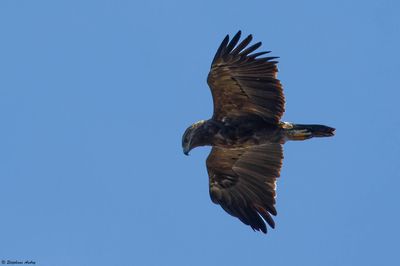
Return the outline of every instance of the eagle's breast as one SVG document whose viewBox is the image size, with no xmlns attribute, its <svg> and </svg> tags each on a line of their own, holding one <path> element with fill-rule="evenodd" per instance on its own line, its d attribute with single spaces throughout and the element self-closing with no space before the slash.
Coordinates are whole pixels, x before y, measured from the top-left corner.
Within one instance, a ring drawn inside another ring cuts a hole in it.
<svg viewBox="0 0 400 266">
<path fill-rule="evenodd" d="M 257 117 L 241 117 L 239 118 L 226 118 L 222 121 L 217 123 L 214 122 L 213 137 L 212 135 L 211 145 L 227 148 L 240 148 L 268 143 L 279 143 L 281 140 L 282 131 L 280 126 L 268 123 Z"/>
</svg>

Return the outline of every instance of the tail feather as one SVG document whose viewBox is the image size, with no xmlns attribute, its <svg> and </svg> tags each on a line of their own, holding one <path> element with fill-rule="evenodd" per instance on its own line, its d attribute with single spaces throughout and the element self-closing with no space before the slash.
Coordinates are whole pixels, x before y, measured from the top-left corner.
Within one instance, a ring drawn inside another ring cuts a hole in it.
<svg viewBox="0 0 400 266">
<path fill-rule="evenodd" d="M 290 124 L 290 127 L 286 125 L 285 129 L 287 130 L 287 134 L 286 134 L 289 140 L 303 140 L 308 139 L 314 137 L 329 137 L 334 135 L 335 133 L 335 128 L 329 127 L 324 125 L 320 125 L 314 124 L 315 125 L 295 124 Z"/>
<path fill-rule="evenodd" d="M 295 124 L 294 126 L 294 130 L 298 129 L 303 130 L 301 129 L 309 131 L 313 136 L 314 137 L 329 137 L 334 135 L 335 133 L 335 128 L 323 125 L 309 125 Z"/>
</svg>

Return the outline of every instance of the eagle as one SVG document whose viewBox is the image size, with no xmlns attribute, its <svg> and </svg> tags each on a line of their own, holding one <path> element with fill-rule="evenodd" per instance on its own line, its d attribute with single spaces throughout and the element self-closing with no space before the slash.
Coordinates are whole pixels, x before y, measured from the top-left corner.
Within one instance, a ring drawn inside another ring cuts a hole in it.
<svg viewBox="0 0 400 266">
<path fill-rule="evenodd" d="M 261 45 L 261 41 L 250 45 L 253 38 L 250 34 L 240 42 L 241 36 L 241 30 L 230 41 L 229 34 L 222 41 L 213 59 L 207 81 L 212 93 L 214 113 L 211 119 L 199 121 L 188 127 L 182 137 L 183 154 L 188 155 L 193 148 L 201 146 L 212 146 L 211 151 L 206 161 L 206 165 L 209 178 L 209 192 L 211 199 L 215 204 L 219 204 L 225 211 L 256 231 L 267 233 L 267 223 L 271 228 L 275 228 L 275 223 L 272 217 L 278 215 L 275 207 L 276 199 L 276 181 L 279 176 L 283 158 L 283 145 L 286 141 L 293 140 L 297 141 L 309 139 L 315 137 L 329 137 L 334 135 L 336 129 L 323 125 L 298 124 L 280 121 L 285 109 L 285 99 L 281 82 L 277 78 L 277 57 L 264 56 L 271 51 L 255 52 Z"/>
</svg>

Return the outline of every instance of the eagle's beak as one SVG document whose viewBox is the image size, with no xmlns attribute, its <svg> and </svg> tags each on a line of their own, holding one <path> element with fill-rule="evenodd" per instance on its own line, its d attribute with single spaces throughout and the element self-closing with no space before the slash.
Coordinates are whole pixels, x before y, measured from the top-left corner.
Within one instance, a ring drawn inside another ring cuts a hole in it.
<svg viewBox="0 0 400 266">
<path fill-rule="evenodd" d="M 190 145 L 187 145 L 183 147 L 183 152 L 187 157 L 189 155 L 190 147 Z"/>
<path fill-rule="evenodd" d="M 183 152 L 187 157 L 189 154 L 189 150 L 185 148 L 184 148 Z"/>
</svg>

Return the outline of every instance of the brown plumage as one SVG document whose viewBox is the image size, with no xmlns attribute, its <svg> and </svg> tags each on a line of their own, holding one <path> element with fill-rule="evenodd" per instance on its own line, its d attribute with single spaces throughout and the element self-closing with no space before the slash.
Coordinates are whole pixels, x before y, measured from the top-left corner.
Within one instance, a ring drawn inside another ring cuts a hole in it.
<svg viewBox="0 0 400 266">
<path fill-rule="evenodd" d="M 284 122 L 280 122 L 284 109 L 285 99 L 280 81 L 276 78 L 277 72 L 275 57 L 259 57 L 270 52 L 261 52 L 253 53 L 261 46 L 261 42 L 249 46 L 252 39 L 251 34 L 239 43 L 240 31 L 230 40 L 227 35 L 217 50 L 207 80 L 212 92 L 214 107 L 214 113 L 212 119 L 199 121 L 188 128 L 185 132 L 182 139 L 183 150 L 186 155 L 195 147 L 208 145 L 213 147 L 211 152 L 206 161 L 209 178 L 209 190 L 212 201 L 220 206 L 227 212 L 255 230 L 267 232 L 266 223 L 274 229 L 275 224 L 271 216 L 277 214 L 275 207 L 276 187 L 276 179 L 280 174 L 283 156 L 282 144 L 289 140 L 303 140 L 314 137 L 325 137 L 334 135 L 334 128 L 321 125 L 303 125 Z"/>
<path fill-rule="evenodd" d="M 285 102 L 281 84 L 276 78 L 277 72 L 276 61 L 272 61 L 278 57 L 269 57 L 257 58 L 270 52 L 251 53 L 261 46 L 261 41 L 245 49 L 252 39 L 251 34 L 233 49 L 238 42 L 240 37 L 240 32 L 233 37 L 229 44 L 229 36 L 226 36 L 219 48 L 215 56 L 211 66 L 211 70 L 208 76 L 208 83 L 211 89 L 214 105 L 214 112 L 213 119 L 220 120 L 226 117 L 242 116 L 248 114 L 254 114 L 258 115 L 268 122 L 273 123 L 278 123 L 284 111 L 284 104 Z"/>
</svg>

